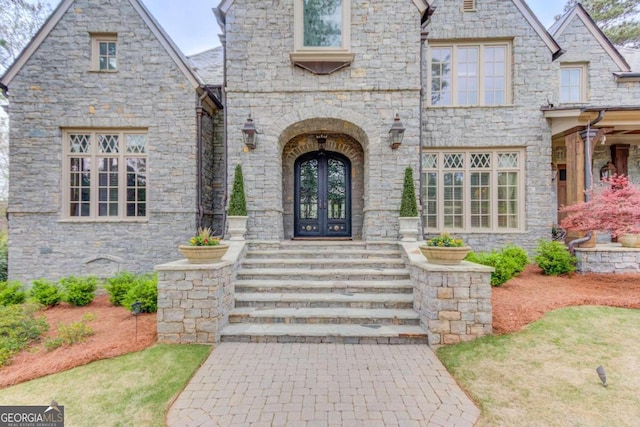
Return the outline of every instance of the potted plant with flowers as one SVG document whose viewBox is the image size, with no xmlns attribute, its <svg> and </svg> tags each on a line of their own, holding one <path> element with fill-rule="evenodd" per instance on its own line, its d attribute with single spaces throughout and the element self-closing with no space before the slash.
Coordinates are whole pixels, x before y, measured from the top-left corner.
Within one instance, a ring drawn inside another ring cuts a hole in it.
<svg viewBox="0 0 640 427">
<path fill-rule="evenodd" d="M 190 238 L 188 245 L 180 245 L 179 250 L 190 264 L 206 264 L 219 262 L 226 252 L 230 245 L 220 243 L 220 238 L 212 236 L 212 230 L 208 227 L 199 227 L 196 235 Z"/>
<path fill-rule="evenodd" d="M 447 232 L 440 233 L 440 235 L 427 240 L 425 244 L 418 247 L 429 263 L 444 265 L 455 265 L 460 263 L 467 255 L 471 249 L 462 239 L 453 237 Z"/>
<path fill-rule="evenodd" d="M 579 231 L 584 232 L 607 231 L 625 247 L 640 247 L 640 188 L 630 182 L 625 175 L 614 175 L 602 180 L 606 185 L 603 189 L 589 191 L 589 200 L 561 208 L 560 212 L 569 213 L 561 222 L 561 227 L 568 231 Z"/>
</svg>

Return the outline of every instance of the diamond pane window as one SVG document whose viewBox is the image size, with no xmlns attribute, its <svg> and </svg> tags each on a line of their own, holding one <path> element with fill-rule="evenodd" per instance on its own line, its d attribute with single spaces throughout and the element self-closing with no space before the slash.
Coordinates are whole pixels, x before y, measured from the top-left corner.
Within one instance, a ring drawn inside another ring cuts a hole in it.
<svg viewBox="0 0 640 427">
<path fill-rule="evenodd" d="M 72 134 L 69 138 L 69 149 L 71 153 L 88 153 L 90 146 L 90 135 L 82 134 Z"/>
<path fill-rule="evenodd" d="M 437 167 L 437 162 L 438 158 L 437 154 L 423 154 L 422 157 L 422 165 L 423 169 L 436 169 Z"/>
<path fill-rule="evenodd" d="M 126 134 L 126 149 L 127 153 L 136 154 L 142 154 L 146 152 L 147 135 L 141 134 Z"/>
<path fill-rule="evenodd" d="M 518 153 L 498 153 L 498 168 L 518 168 Z"/>
<path fill-rule="evenodd" d="M 471 161 L 471 168 L 489 168 L 491 165 L 491 153 L 479 153 L 481 154 L 472 153 L 470 157 Z"/>
<path fill-rule="evenodd" d="M 448 169 L 459 169 L 464 167 L 464 154 L 458 153 L 453 154 L 444 154 L 444 167 Z"/>
<path fill-rule="evenodd" d="M 119 151 L 118 145 L 119 135 L 108 135 L 98 134 L 98 147 L 100 153 L 118 153 Z"/>
</svg>

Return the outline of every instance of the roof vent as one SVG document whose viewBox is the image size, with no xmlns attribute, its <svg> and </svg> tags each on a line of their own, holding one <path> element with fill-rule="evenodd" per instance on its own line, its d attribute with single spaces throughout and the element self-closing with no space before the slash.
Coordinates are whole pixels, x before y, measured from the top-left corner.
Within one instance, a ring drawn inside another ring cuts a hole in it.
<svg viewBox="0 0 640 427">
<path fill-rule="evenodd" d="M 476 1 L 474 0 L 463 0 L 463 11 L 466 12 L 471 11 L 475 11 L 476 9 Z"/>
</svg>

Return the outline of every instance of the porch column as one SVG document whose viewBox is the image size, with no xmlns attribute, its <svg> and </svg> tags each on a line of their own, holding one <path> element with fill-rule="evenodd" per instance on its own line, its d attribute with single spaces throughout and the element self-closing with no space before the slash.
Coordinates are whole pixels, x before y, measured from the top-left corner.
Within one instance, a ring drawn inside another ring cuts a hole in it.
<svg viewBox="0 0 640 427">
<path fill-rule="evenodd" d="M 580 136 L 580 132 L 576 132 L 565 136 L 566 153 L 566 171 L 567 175 L 566 186 L 566 202 L 567 206 L 576 203 L 585 201 L 585 196 L 584 191 L 585 187 L 585 172 L 584 163 L 585 159 L 584 142 Z"/>
</svg>

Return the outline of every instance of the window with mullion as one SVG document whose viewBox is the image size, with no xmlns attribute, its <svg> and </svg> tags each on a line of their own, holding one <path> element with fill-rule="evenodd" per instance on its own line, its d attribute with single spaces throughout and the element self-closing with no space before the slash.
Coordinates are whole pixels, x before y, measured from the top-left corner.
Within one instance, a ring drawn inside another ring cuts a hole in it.
<svg viewBox="0 0 640 427">
<path fill-rule="evenodd" d="M 71 218 L 101 218 L 114 220 L 147 216 L 146 192 L 147 176 L 146 134 L 116 131 L 106 132 L 65 132 L 66 145 L 68 186 L 66 190 L 67 216 Z"/>
<path fill-rule="evenodd" d="M 498 232 L 519 230 L 522 224 L 522 154 L 520 150 L 485 150 L 449 151 L 434 152 L 426 149 L 422 156 L 422 182 L 423 224 L 426 230 L 434 231 L 446 229 L 459 231 Z"/>
<path fill-rule="evenodd" d="M 435 41 L 430 47 L 430 69 L 431 105 L 438 106 L 470 106 L 503 105 L 510 102 L 510 94 L 508 87 L 510 83 L 509 70 L 510 42 L 491 42 L 468 45 L 456 44 L 446 45 Z"/>
</svg>

